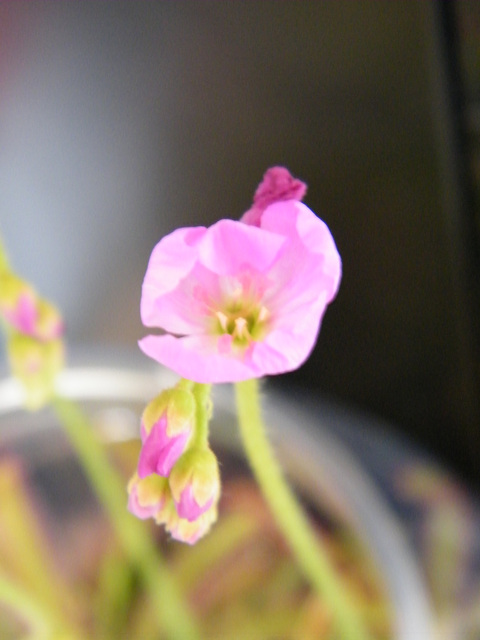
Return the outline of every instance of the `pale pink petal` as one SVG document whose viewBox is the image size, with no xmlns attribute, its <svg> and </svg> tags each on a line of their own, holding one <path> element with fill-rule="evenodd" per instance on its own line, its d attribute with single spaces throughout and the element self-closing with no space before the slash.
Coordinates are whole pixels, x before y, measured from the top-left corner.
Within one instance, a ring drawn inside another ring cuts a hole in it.
<svg viewBox="0 0 480 640">
<path fill-rule="evenodd" d="M 195 264 L 187 275 L 180 281 L 175 289 L 151 301 L 151 318 L 149 326 L 154 326 L 171 333 L 180 335 L 205 333 L 207 320 L 214 314 L 212 310 L 220 298 L 219 280 L 218 276 L 199 264 Z"/>
<path fill-rule="evenodd" d="M 252 367 L 262 372 L 266 375 L 273 375 L 297 369 L 307 359 L 315 345 L 320 326 L 321 318 L 310 323 L 308 326 L 304 326 L 304 331 L 300 331 L 296 333 L 288 330 L 279 330 L 270 332 L 262 342 L 256 344 L 252 354 Z"/>
<path fill-rule="evenodd" d="M 261 228 L 283 235 L 291 240 L 289 248 L 292 263 L 302 257 L 309 256 L 316 257 L 315 265 L 321 269 L 323 287 L 327 292 L 327 303 L 335 297 L 341 278 L 341 261 L 333 238 L 326 224 L 321 220 L 307 207 L 302 203 L 291 200 L 270 205 L 263 213 L 261 223 Z M 310 274 L 311 279 L 314 274 Z"/>
<path fill-rule="evenodd" d="M 139 503 L 138 496 L 137 487 L 133 486 L 129 493 L 128 502 L 127 508 L 132 514 L 141 519 L 147 519 L 154 516 L 157 511 L 159 510 L 160 506 L 159 504 L 153 504 L 144 506 Z"/>
<path fill-rule="evenodd" d="M 172 370 L 179 375 L 199 383 L 213 383 L 234 382 L 244 380 L 261 375 L 258 371 L 253 370 L 248 361 L 243 361 L 241 357 L 221 354 L 217 350 L 217 338 L 212 336 L 190 336 L 179 338 L 170 335 L 158 336 L 149 335 L 137 343 L 145 354 Z"/>
<path fill-rule="evenodd" d="M 229 334 L 224 334 L 219 337 L 217 343 L 217 349 L 219 354 L 223 355 L 227 355 L 231 354 L 232 350 L 233 337 Z"/>
<path fill-rule="evenodd" d="M 178 516 L 191 522 L 196 520 L 212 506 L 213 502 L 213 496 L 203 505 L 201 505 L 196 501 L 192 485 L 189 485 L 182 491 L 179 502 L 175 502 Z"/>
<path fill-rule="evenodd" d="M 317 324 L 323 314 L 332 290 L 332 277 L 324 273 L 322 260 L 305 252 L 295 260 L 296 267 L 281 269 L 279 265 L 276 280 L 277 284 L 266 294 L 264 303 L 270 311 L 274 320 L 271 327 L 298 331 L 304 322 L 309 321 L 312 316 L 316 318 Z"/>
<path fill-rule="evenodd" d="M 156 301 L 165 294 L 175 289 L 180 281 L 186 277 L 196 262 L 198 254 L 197 245 L 207 231 L 204 227 L 180 228 L 164 237 L 155 247 L 150 258 L 142 288 L 141 309 L 142 323 L 147 326 L 157 326 L 158 316 L 156 312 Z"/>
<path fill-rule="evenodd" d="M 269 269 L 275 261 L 285 242 L 285 238 L 278 234 L 262 231 L 255 227 L 246 225 L 236 221 L 223 219 L 211 226 L 201 240 L 199 247 L 199 258 L 202 264 L 216 274 L 227 276 L 236 275 L 243 270 L 249 268 L 259 272 L 263 272 Z"/>
<path fill-rule="evenodd" d="M 179 541 L 192 545 L 194 544 L 209 531 L 217 516 L 217 510 L 213 506 L 211 509 L 202 515 L 196 520 L 192 522 L 178 518 L 167 526 L 167 529 L 173 538 Z"/>
</svg>

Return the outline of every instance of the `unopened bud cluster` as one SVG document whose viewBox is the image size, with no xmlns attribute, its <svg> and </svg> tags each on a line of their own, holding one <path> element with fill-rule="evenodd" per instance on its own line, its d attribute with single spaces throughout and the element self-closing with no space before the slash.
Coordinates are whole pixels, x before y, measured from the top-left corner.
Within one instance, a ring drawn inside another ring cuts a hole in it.
<svg viewBox="0 0 480 640">
<path fill-rule="evenodd" d="M 129 482 L 129 510 L 138 517 L 143 519 L 153 517 L 158 524 L 163 524 L 172 537 L 180 541 L 193 544 L 207 532 L 217 518 L 217 505 L 220 493 L 220 479 L 217 459 L 209 447 L 205 437 L 199 437 L 198 410 L 198 400 L 184 380 L 173 388 L 163 392 L 147 405 L 142 417 L 141 428 L 142 445 L 136 472 Z"/>
<path fill-rule="evenodd" d="M 64 349 L 61 337 L 63 333 L 63 323 L 58 310 L 49 302 L 39 296 L 33 287 L 10 270 L 5 264 L 0 271 L 0 318 L 7 334 L 7 351 L 13 375 L 19 379 L 23 385 L 26 393 L 25 401 L 27 408 L 36 409 L 44 405 L 52 396 L 56 376 L 63 365 Z"/>
</svg>

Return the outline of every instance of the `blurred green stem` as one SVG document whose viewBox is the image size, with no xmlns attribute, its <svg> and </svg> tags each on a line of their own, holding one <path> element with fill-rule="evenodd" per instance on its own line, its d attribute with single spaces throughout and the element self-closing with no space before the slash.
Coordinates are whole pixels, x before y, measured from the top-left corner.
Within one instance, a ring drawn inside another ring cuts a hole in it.
<svg viewBox="0 0 480 640">
<path fill-rule="evenodd" d="M 17 614 L 21 620 L 25 622 L 29 629 L 29 638 L 37 640 L 49 640 L 54 637 L 68 638 L 70 640 L 80 640 L 84 637 L 67 622 L 59 619 L 41 603 L 37 602 L 35 598 L 27 591 L 14 582 L 0 570 L 0 602 Z"/>
<path fill-rule="evenodd" d="M 183 601 L 177 584 L 157 550 L 144 523 L 138 520 L 127 511 L 126 488 L 123 481 L 113 468 L 102 445 L 95 436 L 90 422 L 77 405 L 67 399 L 56 397 L 53 402 L 54 409 L 100 501 L 109 515 L 113 526 L 128 557 L 137 570 L 148 592 L 157 615 L 160 628 L 164 629 L 169 640 L 198 640 L 200 636 L 196 628 L 191 613 Z"/>
<path fill-rule="evenodd" d="M 305 576 L 318 594 L 330 607 L 334 615 L 335 622 L 341 640 L 367 640 L 369 636 L 362 619 L 347 593 L 347 588 L 339 579 L 324 549 L 284 477 L 282 471 L 266 436 L 261 414 L 257 379 L 236 383 L 236 398 L 240 429 L 244 447 L 254 474 L 279 526 L 291 548 Z"/>
</svg>

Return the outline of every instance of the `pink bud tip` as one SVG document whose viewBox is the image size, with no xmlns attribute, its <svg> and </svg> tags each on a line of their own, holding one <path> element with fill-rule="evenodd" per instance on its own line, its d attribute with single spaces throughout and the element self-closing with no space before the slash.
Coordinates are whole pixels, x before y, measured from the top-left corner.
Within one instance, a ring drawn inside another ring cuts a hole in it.
<svg viewBox="0 0 480 640">
<path fill-rule="evenodd" d="M 299 179 L 295 179 L 285 167 L 272 167 L 266 171 L 263 178 L 254 195 L 254 205 L 244 215 L 241 220 L 244 223 L 255 226 L 260 226 L 260 221 L 263 211 L 270 205 L 276 202 L 290 200 L 294 200 L 301 201 L 305 195 L 307 190 L 307 185 Z"/>
</svg>

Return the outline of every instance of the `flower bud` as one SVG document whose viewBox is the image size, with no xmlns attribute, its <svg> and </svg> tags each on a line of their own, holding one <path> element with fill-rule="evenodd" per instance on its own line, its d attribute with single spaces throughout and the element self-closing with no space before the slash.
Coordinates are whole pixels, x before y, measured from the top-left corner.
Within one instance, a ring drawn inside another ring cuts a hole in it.
<svg viewBox="0 0 480 640">
<path fill-rule="evenodd" d="M 143 442 L 138 465 L 138 474 L 141 479 L 153 473 L 167 477 L 177 460 L 184 452 L 193 430 L 196 406 L 193 394 L 188 390 L 180 388 L 174 388 L 165 391 L 155 398 L 146 408 L 142 416 L 141 433 Z"/>
<path fill-rule="evenodd" d="M 194 544 L 209 531 L 211 527 L 217 519 L 217 505 L 213 504 L 209 509 L 198 518 L 191 522 L 179 516 L 173 504 L 173 503 L 158 514 L 156 520 L 158 524 L 164 524 L 166 529 L 175 540 L 192 545 Z"/>
<path fill-rule="evenodd" d="M 128 510 L 134 515 L 142 519 L 153 517 L 162 510 L 168 500 L 171 500 L 170 490 L 166 479 L 155 474 L 153 474 L 141 480 L 136 472 L 132 477 L 128 485 L 128 491 L 129 495 L 128 504 Z"/>
<path fill-rule="evenodd" d="M 220 494 L 220 482 L 218 462 L 213 452 L 209 449 L 192 448 L 185 453 L 174 466 L 169 477 L 169 483 L 175 503 L 178 515 L 182 518 L 192 522 L 196 520 L 217 502 Z"/>
<path fill-rule="evenodd" d="M 37 319 L 37 297 L 35 291 L 29 284 L 10 272 L 6 271 L 0 275 L 0 313 L 8 324 L 20 333 L 32 335 L 35 329 L 35 323 Z"/>
<path fill-rule="evenodd" d="M 61 340 L 53 340 L 42 342 L 30 336 L 14 333 L 9 338 L 7 345 L 8 354 L 13 375 L 18 378 L 23 385 L 26 393 L 25 405 L 32 410 L 40 408 L 49 401 L 53 394 L 56 377 L 63 365 L 64 357 L 64 348 Z"/>
<path fill-rule="evenodd" d="M 45 341 L 61 337 L 63 333 L 63 320 L 57 308 L 45 299 L 40 298 L 37 303 L 37 315 L 33 334 L 39 339 Z"/>
<path fill-rule="evenodd" d="M 254 195 L 254 201 L 252 206 L 243 216 L 241 220 L 243 223 L 255 226 L 260 226 L 263 211 L 271 204 L 281 201 L 293 200 L 302 201 L 307 191 L 307 185 L 301 181 L 294 178 L 286 168 L 277 166 L 267 170 L 263 178 Z"/>
</svg>

